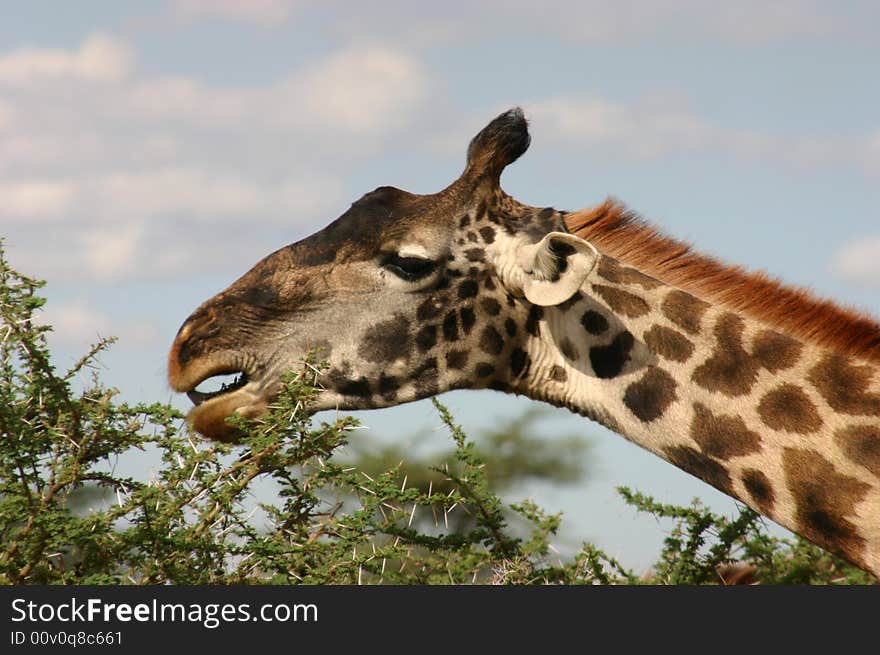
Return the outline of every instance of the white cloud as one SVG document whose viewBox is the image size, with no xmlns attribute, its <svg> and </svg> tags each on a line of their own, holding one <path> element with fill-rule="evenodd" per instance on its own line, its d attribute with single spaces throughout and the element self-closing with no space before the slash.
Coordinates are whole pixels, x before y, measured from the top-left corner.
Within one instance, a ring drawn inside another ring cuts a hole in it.
<svg viewBox="0 0 880 655">
<path fill-rule="evenodd" d="M 620 155 L 638 158 L 654 158 L 673 152 L 708 150 L 733 146 L 742 149 L 743 143 L 737 135 L 713 125 L 691 112 L 677 100 L 670 101 L 662 98 L 650 99 L 630 105 L 614 103 L 602 98 L 590 97 L 557 97 L 535 103 L 528 107 L 535 122 L 557 139 L 578 146 L 602 145 L 617 149 Z"/>
<path fill-rule="evenodd" d="M 842 279 L 872 288 L 880 288 L 880 235 L 867 237 L 850 243 L 843 247 L 833 258 L 831 264 L 831 271 Z"/>
<path fill-rule="evenodd" d="M 263 209 L 263 191 L 256 183 L 236 177 L 224 178 L 203 170 L 183 168 L 159 168 L 147 172 L 129 173 L 113 173 L 103 176 L 95 186 L 96 202 L 99 210 L 108 217 L 133 216 L 150 216 L 187 215 L 222 220 L 226 215 L 240 216 L 249 211 Z"/>
<path fill-rule="evenodd" d="M 62 78 L 76 78 L 89 81 L 113 82 L 123 79 L 130 73 L 133 62 L 133 52 L 126 44 L 115 38 L 104 34 L 94 34 L 86 39 L 78 50 L 71 51 L 48 49 L 26 48 L 7 55 L 0 58 L 0 83 L 18 84 Z"/>
<path fill-rule="evenodd" d="M 81 236 L 82 248 L 81 252 L 83 256 L 84 262 L 94 277 L 105 280 L 113 280 L 130 274 L 143 260 L 139 255 L 146 254 L 139 252 L 139 246 L 144 236 L 144 225 L 124 225 L 115 229 L 100 228 L 87 231 Z"/>
<path fill-rule="evenodd" d="M 12 107 L 10 104 L 0 99 L 0 131 L 7 129 L 12 125 L 13 112 Z"/>
<path fill-rule="evenodd" d="M 673 94 L 656 94 L 628 104 L 612 102 L 604 98 L 585 96 L 564 96 L 545 99 L 526 106 L 535 126 L 564 147 L 603 149 L 603 154 L 614 158 L 643 160 L 678 154 L 701 153 L 716 156 L 727 156 L 749 161 L 771 161 L 795 169 L 828 169 L 839 166 L 862 167 L 871 174 L 872 142 L 832 134 L 828 136 L 784 134 L 734 128 L 713 122 L 690 109 L 686 100 Z M 880 164 L 880 146 L 876 146 L 877 160 Z M 880 165 L 873 171 L 880 174 Z"/>
<path fill-rule="evenodd" d="M 601 98 L 590 98 L 579 101 L 565 98 L 555 98 L 533 104 L 528 108 L 531 119 L 543 122 L 558 136 L 575 139 L 589 143 L 625 137 L 630 120 L 623 108 Z"/>
<path fill-rule="evenodd" d="M 380 3 L 357 3 L 327 0 L 319 6 L 325 11 L 335 11 L 337 18 L 327 29 L 347 37 L 379 36 L 417 47 L 490 39 L 500 33 L 512 41 L 520 38 L 564 40 L 576 43 L 598 44 L 660 40 L 682 44 L 723 42 L 750 46 L 794 40 L 808 41 L 833 36 L 871 36 L 868 26 L 877 23 L 877 8 L 868 3 L 857 6 L 834 5 L 808 0 L 743 0 L 733 3 L 710 3 L 700 0 L 548 0 L 537 4 L 531 0 L 492 0 L 480 2 L 452 0 L 442 3 L 416 3 L 403 0 L 390 0 Z"/>
<path fill-rule="evenodd" d="M 138 80 L 105 101 L 103 110 L 112 116 L 149 123 L 178 122 L 200 127 L 240 127 L 246 125 L 269 126 L 287 132 L 307 132 L 317 128 L 365 135 L 382 133 L 401 126 L 424 98 L 426 73 L 415 59 L 404 52 L 383 46 L 364 45 L 347 49 L 310 64 L 267 87 L 253 89 L 216 88 L 187 77 L 161 77 Z"/>
<path fill-rule="evenodd" d="M 147 318 L 133 320 L 117 317 L 113 318 L 105 312 L 97 308 L 84 298 L 79 298 L 65 302 L 49 303 L 35 318 L 39 324 L 52 326 L 51 341 L 58 345 L 71 346 L 81 350 L 95 343 L 101 338 L 118 337 L 120 346 L 142 347 L 156 344 L 160 338 L 159 331 L 153 321 Z"/>
<path fill-rule="evenodd" d="M 27 220 L 51 218 L 56 218 L 64 215 L 72 207 L 76 192 L 75 185 L 69 181 L 23 181 L 25 182 L 6 183 L 0 182 L 0 205 L 8 220 L 19 218 Z"/>
<path fill-rule="evenodd" d="M 20 175 L 29 171 L 44 171 L 48 167 L 61 167 L 72 164 L 80 171 L 85 166 L 107 157 L 106 145 L 102 138 L 86 129 L 71 133 L 40 133 L 24 126 L 21 131 L 11 131 L 5 136 L 0 133 L 0 174 L 13 173 Z M 75 159 L 70 155 L 75 152 Z"/>
<path fill-rule="evenodd" d="M 813 2 L 798 0 L 778 0 L 771 2 L 756 0 L 742 0 L 736 3 L 706 3 L 699 0 L 659 0 L 650 2 L 627 0 L 611 3 L 595 0 L 583 2 L 564 1 L 551 3 L 556 12 L 543 5 L 535 19 L 541 24 L 556 31 L 565 38 L 577 41 L 602 42 L 639 37 L 647 39 L 661 35 L 676 37 L 678 41 L 721 40 L 746 44 L 822 35 L 846 28 L 839 19 Z M 522 11 L 526 3 L 518 3 Z"/>
<path fill-rule="evenodd" d="M 378 36 L 414 47 L 487 38 L 488 27 L 511 38 L 560 38 L 580 43 L 605 43 L 626 40 L 664 38 L 683 43 L 704 41 L 736 43 L 750 45 L 796 39 L 813 39 L 833 35 L 852 35 L 877 21 L 876 10 L 869 5 L 850 7 L 836 6 L 832 12 L 827 4 L 808 0 L 741 0 L 735 3 L 708 3 L 701 0 L 547 0 L 538 4 L 530 0 L 492 0 L 480 2 L 452 0 L 442 3 L 418 3 L 402 0 L 390 0 L 380 3 L 356 3 L 338 0 L 325 0 L 319 3 L 302 0 L 173 0 L 171 14 L 180 21 L 213 19 L 272 28 L 287 23 L 292 16 L 305 14 L 312 9 L 333 13 L 335 20 L 326 27 L 332 33 L 348 36 Z"/>
<path fill-rule="evenodd" d="M 18 97 L 15 108 L 4 99 L 0 105 L 0 128 L 16 127 L 37 134 L 59 128 L 74 134 L 87 125 L 95 130 L 100 125 L 106 133 L 123 125 L 128 130 L 148 125 L 157 128 L 179 127 L 259 129 L 268 127 L 302 133 L 319 127 L 337 132 L 372 133 L 397 129 L 425 98 L 429 76 L 417 60 L 405 51 L 379 44 L 361 44 L 342 49 L 323 58 L 310 61 L 268 85 L 253 87 L 209 85 L 195 78 L 176 75 L 130 76 L 130 47 L 114 38 L 99 34 L 88 37 L 76 51 L 43 51 L 28 49 L 0 57 L 0 82 L 30 82 L 27 92 Z M 120 85 L 82 86 L 92 79 L 119 80 Z M 65 85 L 56 84 L 58 76 L 68 78 Z"/>
<path fill-rule="evenodd" d="M 426 97 L 431 78 L 417 60 L 403 50 L 374 43 L 351 46 L 321 58 L 308 60 L 271 83 L 260 86 L 213 85 L 192 77 L 176 75 L 136 76 L 127 64 L 129 47 L 120 41 L 101 35 L 92 35 L 73 51 L 40 51 L 28 49 L 0 57 L 0 82 L 23 84 L 14 102 L 0 99 L 0 170 L 59 159 L 58 151 L 92 158 L 109 141 L 148 139 L 160 132 L 166 143 L 182 144 L 181 129 L 191 137 L 212 130 L 223 130 L 218 139 L 234 137 L 245 132 L 272 132 L 296 137 L 314 135 L 331 144 L 357 134 L 368 145 L 390 131 L 398 131 L 411 122 Z M 93 85 L 95 79 L 116 80 L 115 84 Z M 143 152 L 143 142 L 134 151 Z"/>
<path fill-rule="evenodd" d="M 179 19 L 190 20 L 209 18 L 246 22 L 269 26 L 276 25 L 288 20 L 298 5 L 306 4 L 300 0 L 296 2 L 291 0 L 172 0 L 172 10 Z"/>
<path fill-rule="evenodd" d="M 317 124 L 358 133 L 384 132 L 410 117 L 424 94 L 424 73 L 419 65 L 409 56 L 389 48 L 374 46 L 349 49 L 325 60 L 280 85 L 276 106 L 279 110 L 276 115 L 283 124 L 295 124 L 300 121 L 306 124 Z"/>
<path fill-rule="evenodd" d="M 131 68 L 131 48 L 115 38 L 94 34 L 69 51 L 27 49 L 0 56 L 0 85 L 18 83 L 13 100 L 0 100 L 0 197 L 2 233 L 25 270 L 56 283 L 79 282 L 107 284 L 123 279 L 154 279 L 197 272 L 218 264 L 213 260 L 254 244 L 265 245 L 258 233 L 326 222 L 348 203 L 342 186 L 347 173 L 393 135 L 401 135 L 420 113 L 427 93 L 428 76 L 417 60 L 401 50 L 376 44 L 354 46 L 303 63 L 271 83 L 246 87 L 203 82 L 193 77 L 139 74 Z M 211 262 L 193 255 L 213 252 Z M 257 221 L 264 229 L 252 230 Z"/>
<path fill-rule="evenodd" d="M 880 176 L 880 129 L 878 129 L 867 139 L 865 149 L 865 165 L 867 170 L 875 175 Z"/>
<path fill-rule="evenodd" d="M 9 223 L 32 224 L 36 218 L 76 224 L 87 218 L 87 225 L 95 225 L 98 233 L 103 233 L 107 225 L 136 225 L 145 229 L 160 222 L 237 222 L 249 217 L 257 217 L 264 222 L 296 222 L 303 214 L 312 215 L 339 207 L 343 188 L 337 178 L 312 175 L 304 175 L 277 181 L 251 180 L 238 176 L 185 167 L 160 167 L 148 171 L 110 173 L 94 176 L 84 176 L 60 182 L 33 180 L 0 184 L 0 202 Z"/>
<path fill-rule="evenodd" d="M 188 217 L 213 222 L 257 216 L 265 220 L 288 219 L 302 213 L 310 214 L 330 208 L 337 202 L 341 191 L 340 185 L 332 178 L 303 177 L 275 182 L 249 180 L 245 178 L 198 169 L 173 167 L 156 169 L 141 173 L 113 173 L 103 176 L 90 185 L 95 194 L 83 200 L 87 204 L 94 204 L 94 212 L 111 220 L 138 217 L 155 219 Z"/>
<path fill-rule="evenodd" d="M 259 102 L 259 92 L 230 89 L 214 89 L 194 79 L 176 76 L 167 76 L 139 80 L 109 99 L 111 109 L 118 118 L 156 123 L 169 120 L 187 122 L 201 126 L 209 125 L 220 126 L 238 123 L 253 118 Z"/>
<path fill-rule="evenodd" d="M 181 144 L 179 139 L 171 134 L 163 133 L 154 133 L 145 135 L 143 142 L 143 151 L 145 155 L 152 159 L 165 160 L 170 160 L 180 153 L 181 149 Z"/>
<path fill-rule="evenodd" d="M 110 320 L 107 315 L 96 310 L 83 300 L 76 300 L 65 303 L 48 304 L 39 317 L 39 322 L 44 325 L 49 325 L 53 327 L 53 340 L 66 345 L 86 345 L 96 342 L 99 338 L 111 336 L 110 331 Z"/>
</svg>

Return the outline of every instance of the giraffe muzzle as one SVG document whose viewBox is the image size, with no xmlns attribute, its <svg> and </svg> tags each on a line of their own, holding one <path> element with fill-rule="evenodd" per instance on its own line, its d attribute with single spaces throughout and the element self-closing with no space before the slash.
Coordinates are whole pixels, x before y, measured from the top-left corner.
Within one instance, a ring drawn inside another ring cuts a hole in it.
<svg viewBox="0 0 880 655">
<path fill-rule="evenodd" d="M 238 429 L 227 421 L 234 413 L 246 418 L 254 418 L 262 414 L 267 410 L 269 399 L 265 394 L 264 385 L 257 381 L 252 380 L 245 374 L 241 374 L 233 383 L 221 386 L 218 391 L 206 392 L 193 389 L 186 392 L 194 406 L 187 416 L 187 420 L 193 429 L 205 437 L 221 441 L 237 441 L 242 435 Z"/>
<path fill-rule="evenodd" d="M 198 332 L 187 326 L 178 335 L 169 357 L 169 382 L 176 391 L 185 393 L 194 406 L 187 416 L 187 420 L 193 429 L 207 438 L 224 441 L 235 441 L 242 435 L 226 420 L 235 413 L 247 417 L 255 417 L 265 412 L 269 402 L 267 381 L 265 372 L 253 358 L 226 349 L 207 353 L 187 344 L 200 338 Z"/>
</svg>

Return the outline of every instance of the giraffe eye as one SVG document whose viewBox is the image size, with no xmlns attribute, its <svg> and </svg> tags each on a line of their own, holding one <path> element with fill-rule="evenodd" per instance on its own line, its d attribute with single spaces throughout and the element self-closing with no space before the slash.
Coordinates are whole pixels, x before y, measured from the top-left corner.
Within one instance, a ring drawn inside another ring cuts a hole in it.
<svg viewBox="0 0 880 655">
<path fill-rule="evenodd" d="M 417 281 L 429 275 L 435 270 L 436 266 L 435 262 L 430 259 L 420 257 L 408 256 L 400 256 L 396 254 L 391 254 L 385 258 L 382 264 L 383 267 L 402 279 L 408 281 Z"/>
</svg>

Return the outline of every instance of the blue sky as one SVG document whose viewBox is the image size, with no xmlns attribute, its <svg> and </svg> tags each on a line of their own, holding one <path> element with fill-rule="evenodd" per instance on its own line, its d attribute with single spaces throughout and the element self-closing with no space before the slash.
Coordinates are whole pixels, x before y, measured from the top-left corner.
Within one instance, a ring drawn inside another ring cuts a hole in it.
<svg viewBox="0 0 880 655">
<path fill-rule="evenodd" d="M 103 359 L 106 379 L 130 399 L 186 400 L 172 397 L 164 380 L 164 354 L 182 320 L 203 300 L 226 286 L 264 255 L 325 225 L 365 191 L 387 183 L 416 192 L 436 192 L 459 174 L 469 138 L 498 111 L 521 104 L 531 119 L 532 147 L 502 178 L 506 190 L 526 203 L 572 209 L 594 205 L 611 194 L 673 234 L 731 262 L 761 269 L 877 315 L 880 309 L 880 87 L 875 79 L 880 53 L 875 31 L 880 11 L 872 2 L 738 2 L 733 6 L 682 0 L 647 2 L 543 2 L 355 3 L 270 0 L 174 0 L 167 2 L 5 2 L 0 34 L 0 231 L 14 266 L 49 281 L 46 320 L 56 326 L 54 341 L 61 364 L 72 361 L 98 335 L 117 335 L 121 341 Z M 547 440 L 557 431 L 582 434 L 593 443 L 594 474 L 583 488 L 562 491 L 540 486 L 520 491 L 570 518 L 565 544 L 591 538 L 635 567 L 646 565 L 662 535 L 652 520 L 638 519 L 614 497 L 613 485 L 626 484 L 678 503 L 699 494 L 721 510 L 731 506 L 711 489 L 583 419 L 556 410 L 543 424 Z M 475 433 L 498 416 L 523 411 L 528 402 L 487 391 L 446 396 L 458 419 Z M 360 416 L 376 432 L 398 440 L 440 424 L 428 404 L 417 404 Z"/>
</svg>

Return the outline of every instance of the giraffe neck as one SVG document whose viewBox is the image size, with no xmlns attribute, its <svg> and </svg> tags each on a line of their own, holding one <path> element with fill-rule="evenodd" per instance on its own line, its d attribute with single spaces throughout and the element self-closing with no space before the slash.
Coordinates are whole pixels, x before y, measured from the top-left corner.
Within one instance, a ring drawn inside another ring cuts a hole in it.
<svg viewBox="0 0 880 655">
<path fill-rule="evenodd" d="M 579 292 L 564 304 L 540 310 L 539 336 L 531 343 L 531 373 L 517 382 L 517 391 L 585 414 L 788 528 L 880 575 L 880 370 L 874 366 L 775 332 L 762 324 L 706 302 L 604 256 Z"/>
</svg>

